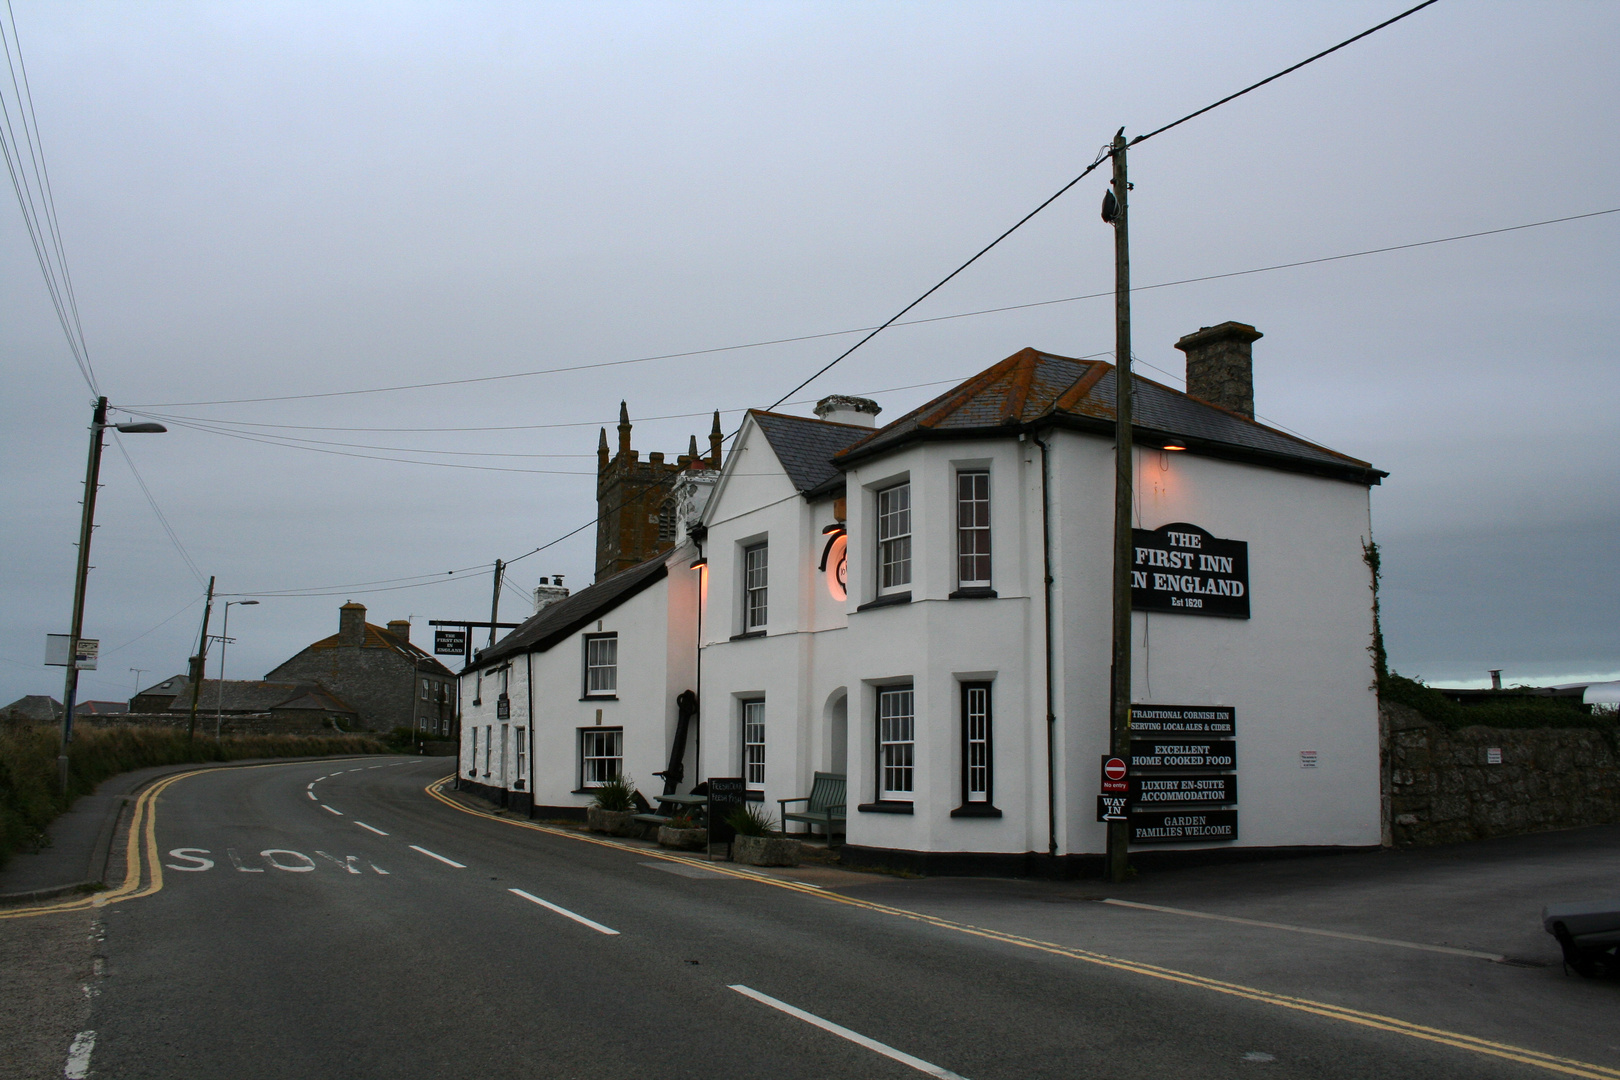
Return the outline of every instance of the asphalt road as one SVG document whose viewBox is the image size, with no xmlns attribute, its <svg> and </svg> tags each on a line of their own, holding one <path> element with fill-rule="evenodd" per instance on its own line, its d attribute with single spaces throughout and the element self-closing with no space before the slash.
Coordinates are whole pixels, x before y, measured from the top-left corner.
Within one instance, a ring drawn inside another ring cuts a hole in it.
<svg viewBox="0 0 1620 1080">
<path fill-rule="evenodd" d="M 1444 861 L 1339 860 L 1147 877 L 1130 886 L 882 878 L 811 867 L 760 879 L 466 812 L 423 791 L 445 771 L 442 759 L 371 759 L 211 771 L 173 782 L 155 802 L 161 890 L 96 909 L 99 959 L 80 1038 L 58 1051 L 68 1073 L 96 1077 L 573 1078 L 966 1078 L 1511 1077 L 1562 1075 L 1620 1078 L 1620 985 L 1563 976 L 1550 939 L 1490 898 L 1517 879 L 1500 866 L 1456 876 Z M 1565 874 L 1559 888 L 1620 888 L 1620 835 L 1598 855 L 1536 865 L 1536 879 Z"/>
</svg>

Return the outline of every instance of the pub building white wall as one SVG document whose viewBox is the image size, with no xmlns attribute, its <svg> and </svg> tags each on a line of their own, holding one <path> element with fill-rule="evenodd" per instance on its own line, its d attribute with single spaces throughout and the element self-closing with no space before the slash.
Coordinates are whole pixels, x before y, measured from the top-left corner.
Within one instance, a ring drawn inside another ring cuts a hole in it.
<svg viewBox="0 0 1620 1080">
<path fill-rule="evenodd" d="M 528 727 L 533 735 L 527 782 L 534 806 L 582 813 L 594 796 L 580 787 L 580 729 L 598 726 L 623 728 L 624 770 L 648 796 L 662 791 L 662 780 L 652 774 L 666 767 L 677 721 L 676 697 L 696 682 L 696 576 L 688 568 L 696 552 L 688 546 L 671 553 L 669 574 L 544 651 L 521 652 L 500 662 L 510 664 L 511 725 Z M 517 791 L 511 753 L 505 773 L 493 766 L 488 777 L 483 768 L 484 727 L 495 725 L 498 758 L 500 721 L 496 720 L 495 685 L 486 674 L 481 707 L 473 705 L 477 678 L 470 670 L 462 676 L 463 724 L 459 776 L 508 794 Z M 618 692 L 611 698 L 584 697 L 584 640 L 589 634 L 618 633 Z M 469 776 L 473 725 L 479 727 L 478 776 Z M 689 737 L 686 761 L 689 788 L 695 763 L 694 741 Z M 529 716 L 529 670 L 534 679 L 533 716 Z M 477 670 L 496 671 L 501 664 L 486 664 Z"/>
<path fill-rule="evenodd" d="M 1370 492 L 1362 485 L 1148 448 L 1136 455 L 1137 527 L 1153 529 L 1172 522 L 1190 522 L 1219 537 L 1248 542 L 1251 618 L 1244 620 L 1140 611 L 1133 613 L 1133 701 L 1168 705 L 1223 704 L 1236 709 L 1239 840 L 1232 844 L 1152 845 L 1152 849 L 1318 845 L 1373 846 L 1380 842 L 1377 711 L 1368 647 L 1371 641 L 1371 583 L 1360 545 L 1370 534 Z M 1081 435 L 1062 435 L 1061 562 L 1054 570 L 1062 591 L 1064 755 L 1059 791 L 1067 791 L 1065 851 L 1100 852 L 1105 847 L 1104 827 L 1095 821 L 1094 797 L 1099 758 L 1107 749 L 1112 487 L 1110 441 Z M 1300 769 L 1299 750 L 1318 750 L 1318 768 Z"/>
</svg>

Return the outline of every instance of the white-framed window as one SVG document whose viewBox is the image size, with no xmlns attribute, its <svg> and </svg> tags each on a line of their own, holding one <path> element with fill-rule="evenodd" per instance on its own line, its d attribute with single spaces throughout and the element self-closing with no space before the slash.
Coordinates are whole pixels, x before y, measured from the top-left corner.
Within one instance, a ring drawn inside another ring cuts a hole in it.
<svg viewBox="0 0 1620 1080">
<path fill-rule="evenodd" d="M 585 696 L 615 696 L 617 688 L 617 633 L 589 635 L 585 638 Z"/>
<path fill-rule="evenodd" d="M 912 535 L 910 486 L 908 481 L 877 492 L 879 592 L 901 589 L 910 585 L 912 579 L 911 570 Z"/>
<path fill-rule="evenodd" d="M 471 756 L 472 766 L 471 773 L 476 774 L 477 770 L 478 748 L 478 728 L 475 726 L 470 727 L 471 739 Z"/>
<path fill-rule="evenodd" d="M 765 702 L 761 700 L 748 700 L 741 703 L 742 713 L 743 755 L 742 768 L 748 790 L 763 791 L 765 784 Z"/>
<path fill-rule="evenodd" d="M 768 613 L 767 597 L 768 591 L 768 544 L 762 543 L 744 548 L 744 595 L 743 632 L 749 632 L 762 629 L 766 626 Z"/>
<path fill-rule="evenodd" d="M 878 795 L 880 800 L 895 799 L 910 801 L 914 789 L 915 735 L 914 693 L 912 685 L 880 688 L 878 695 L 878 731 L 879 784 Z"/>
<path fill-rule="evenodd" d="M 503 782 L 510 779 L 507 775 L 507 769 L 509 758 L 510 733 L 508 724 L 500 724 L 502 754 L 500 774 Z"/>
<path fill-rule="evenodd" d="M 580 764 L 581 788 L 599 787 L 623 774 L 622 728 L 591 727 L 580 730 Z"/>
<path fill-rule="evenodd" d="M 493 743 L 493 725 L 486 725 L 485 730 L 485 750 L 484 775 L 487 779 L 491 774 L 491 767 Z"/>
<path fill-rule="evenodd" d="M 421 682 L 420 697 L 423 701 L 429 700 L 431 681 L 424 678 Z"/>
<path fill-rule="evenodd" d="M 988 471 L 962 471 L 957 473 L 957 539 L 958 583 L 960 587 L 990 587 L 991 581 L 990 475 Z"/>
<path fill-rule="evenodd" d="M 521 780 L 526 778 L 527 759 L 526 728 L 521 726 L 515 728 L 515 763 L 516 767 L 515 778 Z"/>
<path fill-rule="evenodd" d="M 992 758 L 991 750 L 991 684 L 987 682 L 970 682 L 961 684 L 963 737 L 963 803 L 991 803 Z"/>
</svg>

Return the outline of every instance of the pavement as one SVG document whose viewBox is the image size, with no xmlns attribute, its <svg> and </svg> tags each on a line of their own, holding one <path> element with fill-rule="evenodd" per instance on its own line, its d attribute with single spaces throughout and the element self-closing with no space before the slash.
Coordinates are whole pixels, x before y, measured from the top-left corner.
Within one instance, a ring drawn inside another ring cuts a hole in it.
<svg viewBox="0 0 1620 1080">
<path fill-rule="evenodd" d="M 161 777 L 202 768 L 251 766 L 281 759 L 244 759 L 225 763 L 193 763 L 152 767 L 119 774 L 103 782 L 90 794 L 82 796 L 46 828 L 47 843 L 36 852 L 17 852 L 0 870 L 0 906 L 41 900 L 81 891 L 90 891 L 105 884 L 114 840 L 128 808 L 140 791 Z M 310 758 L 314 761 L 332 760 L 327 758 Z"/>
</svg>

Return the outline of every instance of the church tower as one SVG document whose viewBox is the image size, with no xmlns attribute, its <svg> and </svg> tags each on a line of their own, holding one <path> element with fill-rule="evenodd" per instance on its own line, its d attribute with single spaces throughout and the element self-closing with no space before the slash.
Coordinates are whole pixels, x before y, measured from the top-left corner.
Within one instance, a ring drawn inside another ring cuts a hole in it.
<svg viewBox="0 0 1620 1080">
<path fill-rule="evenodd" d="M 690 440 L 688 451 L 669 463 L 662 452 L 651 452 L 644 463 L 631 445 L 631 426 L 626 402 L 621 402 L 617 452 L 611 455 L 605 428 L 600 431 L 598 449 L 598 502 L 596 576 L 597 582 L 673 548 L 677 526 L 673 490 L 677 478 L 686 469 L 719 469 L 722 438 L 718 410 L 714 413 L 708 458 L 698 457 L 695 436 Z"/>
</svg>

